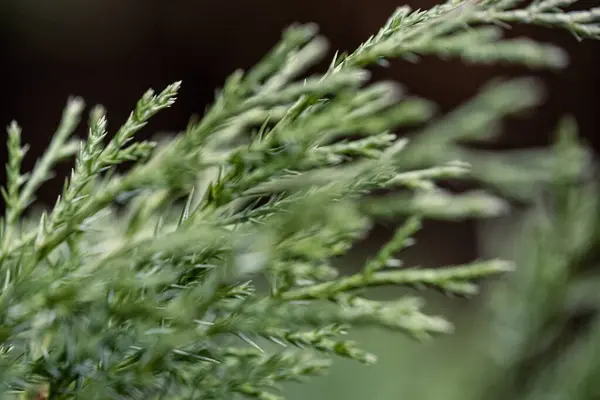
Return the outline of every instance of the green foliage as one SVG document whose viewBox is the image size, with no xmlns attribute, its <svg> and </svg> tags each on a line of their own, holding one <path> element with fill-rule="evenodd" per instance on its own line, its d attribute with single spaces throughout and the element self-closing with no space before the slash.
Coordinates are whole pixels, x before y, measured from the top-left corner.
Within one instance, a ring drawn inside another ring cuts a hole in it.
<svg viewBox="0 0 600 400">
<path fill-rule="evenodd" d="M 597 311 L 600 304 L 597 294 L 598 250 L 600 243 L 600 196 L 597 179 L 597 166 L 589 165 L 587 174 L 576 180 L 558 180 L 548 186 L 537 200 L 538 205 L 516 239 L 520 242 L 515 255 L 519 262 L 519 271 L 493 293 L 490 304 L 492 334 L 488 339 L 494 343 L 489 355 L 490 364 L 479 373 L 485 398 L 554 399 L 595 399 L 600 393 L 600 386 L 597 379 L 600 365 L 597 358 L 600 328 Z M 570 118 L 561 122 L 556 147 L 559 153 L 553 168 L 556 172 L 572 163 L 573 152 L 589 162 L 589 156 L 576 140 L 576 126 Z"/>
<path fill-rule="evenodd" d="M 332 354 L 371 364 L 376 357 L 342 336 L 353 327 L 372 326 L 403 332 L 418 339 L 453 330 L 451 324 L 441 317 L 426 315 L 420 298 L 407 296 L 388 301 L 371 300 L 366 289 L 385 285 L 435 288 L 447 294 L 469 296 L 476 293 L 475 281 L 514 269 L 511 262 L 492 259 L 438 269 L 403 266 L 396 253 L 409 246 L 423 219 L 485 217 L 501 214 L 508 205 L 498 197 L 479 191 L 458 195 L 440 189 L 439 180 L 464 179 L 479 181 L 513 198 L 527 199 L 538 185 L 565 181 L 586 167 L 577 161 L 556 173 L 547 169 L 563 149 L 537 154 L 540 165 L 526 167 L 508 156 L 496 157 L 461 146 L 465 142 L 488 139 L 496 133 L 502 119 L 534 107 L 543 97 L 538 83 L 528 78 L 489 83 L 473 99 L 447 115 L 437 117 L 434 104 L 406 93 L 399 85 L 389 82 L 369 84 L 365 67 L 394 58 L 414 59 L 421 56 L 455 57 L 471 63 L 513 63 L 530 67 L 563 68 L 567 55 L 555 46 L 522 39 L 502 39 L 499 23 L 527 23 L 567 29 L 579 37 L 599 37 L 599 10 L 564 12 L 573 0 L 541 0 L 522 8 L 520 0 L 450 1 L 423 12 L 400 7 L 382 29 L 351 54 L 337 54 L 325 74 L 307 77 L 303 74 L 323 58 L 328 46 L 312 24 L 289 27 L 279 44 L 250 71 L 233 73 L 203 117 L 167 142 L 134 141 L 135 135 L 154 114 L 172 105 L 181 84 L 175 83 L 159 93 L 146 92 L 122 127 L 108 140 L 105 110 L 98 106 L 90 111 L 88 138 L 81 143 L 70 138 L 85 108 L 81 99 L 70 99 L 51 145 L 28 175 L 20 171 L 25 151 L 16 122 L 9 126 L 9 157 L 0 256 L 3 284 L 0 296 L 0 379 L 3 396 L 102 399 L 180 398 L 225 399 L 240 397 L 278 400 L 278 385 L 325 372 Z M 334 262 L 368 232 L 377 217 L 405 217 L 392 239 L 356 274 L 340 277 Z M 39 186 L 50 178 L 55 164 L 75 154 L 74 168 L 53 208 L 37 218 L 23 218 Z M 398 139 L 392 129 L 410 129 L 410 137 Z M 372 196 L 381 189 L 396 191 L 387 197 Z M 127 162 L 132 166 L 121 174 L 115 168 Z M 506 178 L 518 170 L 518 183 Z"/>
</svg>

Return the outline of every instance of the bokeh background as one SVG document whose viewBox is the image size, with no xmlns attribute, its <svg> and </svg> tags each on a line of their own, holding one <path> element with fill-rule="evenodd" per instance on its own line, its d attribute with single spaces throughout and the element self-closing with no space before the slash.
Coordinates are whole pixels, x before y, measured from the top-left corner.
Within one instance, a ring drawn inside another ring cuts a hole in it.
<svg viewBox="0 0 600 400">
<path fill-rule="evenodd" d="M 175 107 L 158 115 L 145 130 L 146 134 L 177 131 L 184 128 L 191 116 L 202 112 L 213 99 L 214 91 L 233 70 L 252 66 L 278 39 L 282 30 L 292 22 L 317 22 L 333 49 L 351 50 L 377 30 L 398 5 L 407 4 L 417 9 L 434 5 L 436 0 L 413 0 L 402 3 L 396 0 L 305 0 L 301 1 L 261 0 L 0 0 L 0 124 L 6 125 L 15 118 L 23 128 L 24 140 L 32 146 L 25 162 L 25 168 L 31 168 L 35 159 L 48 144 L 68 95 L 83 96 L 89 105 L 100 103 L 108 108 L 109 129 L 116 129 L 125 119 L 139 97 L 148 87 L 161 88 L 175 80 L 183 80 L 183 90 Z M 475 93 L 477 88 L 494 76 L 537 75 L 545 82 L 548 94 L 544 105 L 531 115 L 507 122 L 500 138 L 489 146 L 499 149 L 527 148 L 548 144 L 558 118 L 567 113 L 577 118 L 582 136 L 598 151 L 600 147 L 600 72 L 600 42 L 579 42 L 566 32 L 517 26 L 509 32 L 510 36 L 526 35 L 540 40 L 553 42 L 565 48 L 571 56 L 571 66 L 559 73 L 539 72 L 513 68 L 465 66 L 459 63 L 426 58 L 421 63 L 393 62 L 390 68 L 374 70 L 375 78 L 398 80 L 413 93 L 437 102 L 443 112 L 451 109 Z M 380 362 L 372 368 L 338 361 L 329 377 L 316 380 L 311 386 L 291 387 L 292 399 L 368 399 L 372 400 L 450 398 L 449 388 L 468 385 L 470 368 L 482 344 L 477 342 L 478 332 L 485 324 L 485 317 L 479 317 L 480 301 L 448 300 L 432 294 L 430 300 L 432 311 L 448 314 L 458 326 L 456 334 L 424 345 L 384 332 L 361 331 L 355 335 L 367 348 L 380 356 Z M 418 238 L 418 245 L 405 253 L 406 262 L 429 266 L 467 262 L 486 254 L 507 252 L 504 238 L 513 236 L 521 216 L 514 213 L 502 219 L 486 222 L 484 235 L 481 224 L 473 221 L 430 223 Z M 378 226 L 371 237 L 357 249 L 344 267 L 350 269 L 371 252 L 392 232 L 392 226 Z M 58 172 L 59 177 L 44 186 L 39 195 L 40 202 L 52 204 L 69 166 L 65 164 Z M 580 3 L 587 8 L 600 2 L 588 0 Z M 1 161 L 5 163 L 5 146 L 2 142 Z M 77 134 L 85 135 L 83 126 Z"/>
</svg>

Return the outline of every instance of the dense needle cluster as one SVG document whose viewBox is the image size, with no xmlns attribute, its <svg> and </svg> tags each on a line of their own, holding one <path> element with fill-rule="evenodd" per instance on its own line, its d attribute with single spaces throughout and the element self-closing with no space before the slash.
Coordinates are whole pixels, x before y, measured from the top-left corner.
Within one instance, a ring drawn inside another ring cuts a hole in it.
<svg viewBox="0 0 600 400">
<path fill-rule="evenodd" d="M 397 57 L 415 61 L 422 56 L 453 57 L 469 63 L 510 63 L 539 68 L 563 68 L 567 62 L 566 54 L 555 46 L 524 39 L 502 39 L 502 24 L 526 23 L 566 29 L 582 39 L 600 37 L 600 9 L 564 12 L 576 0 L 543 0 L 524 5 L 521 0 L 450 1 L 425 11 L 399 7 L 382 29 L 351 54 L 337 54 L 324 74 L 306 77 L 305 72 L 323 59 L 328 45 L 313 25 L 295 25 L 286 30 L 280 43 L 251 70 L 236 72 L 230 77 L 202 118 L 166 142 L 135 141 L 135 135 L 153 115 L 173 104 L 181 83 L 174 83 L 158 93 L 147 91 L 118 132 L 109 134 L 102 106 L 90 110 L 88 137 L 82 142 L 71 137 L 85 109 L 82 99 L 70 99 L 50 146 L 29 174 L 20 170 L 26 152 L 17 123 L 8 126 L 7 182 L 3 191 L 6 208 L 0 241 L 0 391 L 2 398 L 95 399 L 231 399 L 237 397 L 279 400 L 278 385 L 325 372 L 332 354 L 372 364 L 376 357 L 343 337 L 353 327 L 374 326 L 398 331 L 421 339 L 453 329 L 444 318 L 424 314 L 419 297 L 403 296 L 387 302 L 370 299 L 365 289 L 386 285 L 434 288 L 448 294 L 467 296 L 476 293 L 475 280 L 513 270 L 513 263 L 493 259 L 432 270 L 403 264 L 397 254 L 411 243 L 424 218 L 490 217 L 506 210 L 506 202 L 481 190 L 455 195 L 437 186 L 439 180 L 467 179 L 478 181 L 513 198 L 527 198 L 537 185 L 573 177 L 585 166 L 578 147 L 572 147 L 570 168 L 547 169 L 556 157 L 552 149 L 539 157 L 543 162 L 524 171 L 514 162 L 460 146 L 465 142 L 492 137 L 502 119 L 537 105 L 541 95 L 539 85 L 531 79 L 496 81 L 482 88 L 478 95 L 449 114 L 438 116 L 432 102 L 412 96 L 395 82 L 369 83 L 366 67 Z M 389 242 L 356 274 L 340 276 L 335 260 L 368 233 L 376 217 L 399 217 L 403 221 Z M 52 209 L 25 217 L 39 187 L 51 177 L 55 164 L 74 156 L 74 167 Z M 413 133 L 399 139 L 391 131 L 402 128 Z M 519 181 L 506 179 L 519 170 Z M 125 172 L 117 172 L 118 165 L 129 164 Z M 393 194 L 374 197 L 381 189 Z"/>
</svg>

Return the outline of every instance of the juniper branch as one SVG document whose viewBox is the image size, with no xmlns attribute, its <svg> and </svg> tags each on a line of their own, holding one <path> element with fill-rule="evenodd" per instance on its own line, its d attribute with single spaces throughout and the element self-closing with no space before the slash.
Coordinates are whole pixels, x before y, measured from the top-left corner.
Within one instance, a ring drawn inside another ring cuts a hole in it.
<svg viewBox="0 0 600 400">
<path fill-rule="evenodd" d="M 481 160 L 460 146 L 462 142 L 490 138 L 502 119 L 540 103 L 539 85 L 527 79 L 491 84 L 464 106 L 424 127 L 434 114 L 434 104 L 408 95 L 405 89 L 393 83 L 367 85 L 369 64 L 385 64 L 387 57 L 452 56 L 471 62 L 509 62 L 531 67 L 563 67 L 566 60 L 560 49 L 520 39 L 502 40 L 499 28 L 486 26 L 493 22 L 521 22 L 566 28 L 592 38 L 597 27 L 597 10 L 562 12 L 571 0 L 542 0 L 522 9 L 518 0 L 450 1 L 422 12 L 400 7 L 380 31 L 349 55 L 336 55 L 326 73 L 301 79 L 303 74 L 326 54 L 326 42 L 312 25 L 295 25 L 285 32 L 282 41 L 252 70 L 231 75 L 202 119 L 159 147 L 151 141 L 134 141 L 134 136 L 154 114 L 172 105 L 181 84 L 172 84 L 158 94 L 148 91 L 107 145 L 106 113 L 99 107 L 90 112 L 88 139 L 80 145 L 73 170 L 54 208 L 17 235 L 15 231 L 37 188 L 46 180 L 55 164 L 74 149 L 67 141 L 76 126 L 84 104 L 70 100 L 53 141 L 29 176 L 19 172 L 24 152 L 16 124 L 9 129 L 8 183 L 4 193 L 7 210 L 0 254 L 0 271 L 5 278 L 0 297 L 1 344 L 0 371 L 6 390 L 26 396 L 44 393 L 48 398 L 117 397 L 231 398 L 238 395 L 273 400 L 279 383 L 322 372 L 328 364 L 307 351 L 264 351 L 257 342 L 260 337 L 284 345 L 304 346 L 323 356 L 332 354 L 369 363 L 375 356 L 342 337 L 347 327 L 372 326 L 400 331 L 419 339 L 452 330 L 449 321 L 422 313 L 422 301 L 409 296 L 385 303 L 361 296 L 364 289 L 386 285 L 435 288 L 447 294 L 471 295 L 476 292 L 475 280 L 510 271 L 513 263 L 492 260 L 439 269 L 402 268 L 398 253 L 409 245 L 423 218 L 479 217 L 497 214 L 506 204 L 496 197 L 480 192 L 454 196 L 438 189 L 436 180 L 476 178 L 493 185 L 495 179 L 454 160 L 465 157 L 480 166 Z M 408 221 L 357 274 L 340 277 L 332 261 L 368 233 L 376 215 L 409 216 Z M 409 194 L 393 206 L 364 197 L 377 190 L 401 188 Z M 419 134 L 400 141 L 391 131 L 405 127 Z M 256 275 L 267 278 L 268 289 L 262 293 L 254 284 Z M 114 166 L 132 161 L 132 168 L 118 175 Z M 126 207 L 125 215 L 112 206 L 118 202 Z M 534 173 L 525 175 L 529 182 L 541 180 Z M 181 208 L 176 202 L 187 197 Z"/>
</svg>

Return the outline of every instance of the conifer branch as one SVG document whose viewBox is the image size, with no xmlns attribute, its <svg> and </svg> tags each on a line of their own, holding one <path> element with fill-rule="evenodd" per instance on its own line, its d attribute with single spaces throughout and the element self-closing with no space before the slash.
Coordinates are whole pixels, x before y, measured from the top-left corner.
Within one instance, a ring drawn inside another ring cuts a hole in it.
<svg viewBox="0 0 600 400">
<path fill-rule="evenodd" d="M 385 65 L 389 58 L 454 57 L 468 63 L 510 63 L 532 68 L 564 68 L 568 59 L 558 47 L 523 39 L 502 39 L 502 23 L 525 23 L 566 29 L 583 38 L 598 37 L 598 10 L 564 11 L 574 0 L 540 0 L 526 6 L 519 0 L 448 1 L 424 11 L 401 6 L 377 33 L 350 54 L 337 54 L 324 74 L 304 75 L 326 55 L 327 43 L 312 24 L 291 26 L 280 41 L 253 69 L 233 73 L 202 118 L 166 142 L 136 141 L 135 136 L 156 113 L 173 105 L 181 84 L 176 82 L 157 94 L 146 91 L 124 124 L 108 139 L 106 112 L 99 106 L 90 111 L 87 139 L 80 143 L 70 140 L 85 107 L 81 99 L 70 99 L 47 151 L 28 174 L 21 171 L 25 150 L 17 123 L 9 125 L 7 183 L 2 192 L 6 206 L 0 251 L 0 383 L 0 394 L 22 399 L 127 398 L 280 399 L 280 384 L 324 373 L 332 355 L 372 364 L 377 357 L 343 336 L 356 327 L 374 327 L 401 332 L 419 340 L 453 330 L 449 320 L 423 312 L 423 299 L 407 296 L 383 302 L 369 298 L 366 289 L 383 286 L 434 288 L 448 295 L 471 296 L 477 293 L 477 281 L 514 270 L 512 262 L 494 259 L 436 269 L 403 267 L 402 250 L 412 245 L 424 219 L 486 218 L 507 211 L 508 205 L 499 195 L 515 195 L 506 181 L 515 168 L 509 156 L 488 157 L 465 148 L 462 143 L 492 138 L 503 119 L 538 105 L 543 100 L 539 82 L 524 78 L 490 83 L 466 103 L 446 115 L 436 115 L 436 106 L 392 82 L 369 84 L 369 65 Z M 544 154 L 537 168 L 519 170 L 519 181 L 531 188 L 565 184 L 587 166 L 583 149 L 565 144 Z M 406 218 L 386 244 L 353 275 L 341 275 L 336 260 L 367 234 L 378 218 Z M 75 153 L 74 167 L 53 207 L 38 218 L 24 216 L 39 186 L 49 179 L 57 162 Z M 493 196 L 483 189 L 459 195 L 441 189 L 438 181 L 474 179 L 499 191 Z M 529 344 L 546 316 L 535 312 L 542 296 L 527 304 L 533 321 L 530 330 L 519 332 Z M 544 291 L 559 287 L 566 275 L 558 262 L 554 263 Z M 584 250 L 584 241 L 573 241 L 555 261 Z M 402 190 L 380 199 L 370 196 L 380 190 Z M 393 132 L 400 127 L 410 131 L 408 138 L 399 138 Z M 574 228 L 561 219 L 561 232 L 574 233 Z M 129 162 L 132 167 L 119 174 L 116 167 Z M 263 345 L 265 339 L 279 346 L 274 349 Z M 268 287 L 256 284 L 263 277 Z"/>
</svg>

